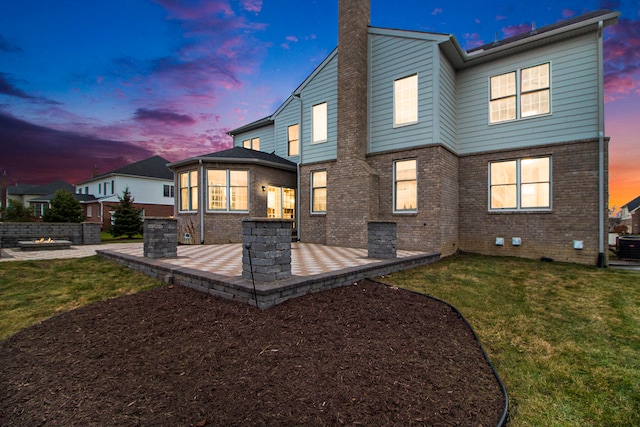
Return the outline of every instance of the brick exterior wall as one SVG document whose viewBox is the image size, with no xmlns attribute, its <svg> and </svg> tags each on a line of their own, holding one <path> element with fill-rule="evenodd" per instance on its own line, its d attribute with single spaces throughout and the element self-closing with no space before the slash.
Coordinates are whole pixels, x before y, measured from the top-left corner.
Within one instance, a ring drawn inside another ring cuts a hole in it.
<svg viewBox="0 0 640 427">
<path fill-rule="evenodd" d="M 267 216 L 267 192 L 261 189 L 270 185 L 280 187 L 297 188 L 296 172 L 273 168 L 261 165 L 251 164 L 210 162 L 202 164 L 206 175 L 206 169 L 248 170 L 250 179 L 249 188 L 249 212 L 230 212 L 218 213 L 206 211 L 206 197 L 200 201 L 199 209 L 204 209 L 204 239 L 200 235 L 200 212 L 179 212 L 178 205 L 180 201 L 179 173 L 190 170 L 199 169 L 199 164 L 193 164 L 180 167 L 175 170 L 176 184 L 176 217 L 178 221 L 178 241 L 183 244 L 200 244 L 202 240 L 207 244 L 215 244 L 238 243 L 242 242 L 242 220 L 249 217 L 262 218 Z M 200 193 L 206 196 L 207 188 L 199 188 Z M 185 233 L 191 235 L 190 239 L 185 239 Z M 200 179 L 200 187 L 202 187 L 202 179 Z"/>
<path fill-rule="evenodd" d="M 441 146 L 429 146 L 415 149 L 370 155 L 368 161 L 380 175 L 379 202 L 380 209 L 379 219 L 397 222 L 397 248 L 405 250 L 418 250 L 430 252 L 440 252 L 444 256 L 455 253 L 458 248 L 458 157 Z M 407 214 L 393 214 L 393 164 L 395 160 L 417 159 L 418 193 L 418 206 L 417 213 Z"/>
<path fill-rule="evenodd" d="M 111 211 L 115 211 L 119 203 L 103 203 L 103 215 L 99 217 L 100 211 L 100 204 L 96 202 L 97 203 L 86 204 L 82 204 L 83 212 L 87 222 L 101 224 L 101 229 L 107 231 L 111 228 Z M 174 205 L 165 205 L 147 204 L 135 203 L 132 205 L 136 208 L 144 210 L 144 215 L 151 217 L 170 217 L 174 215 Z M 88 212 L 88 206 L 91 206 L 92 210 L 90 218 L 87 214 Z"/>
<path fill-rule="evenodd" d="M 460 248 L 465 251 L 494 255 L 514 256 L 538 259 L 544 257 L 560 261 L 581 263 L 593 265 L 597 263 L 599 250 L 598 245 L 598 140 L 553 145 L 503 152 L 495 152 L 461 157 L 459 170 L 460 184 L 460 209 L 459 230 Z M 552 208 L 550 212 L 509 212 L 489 213 L 488 208 L 488 162 L 544 155 L 552 156 Z M 573 249 L 573 240 L 584 241 L 584 248 L 580 250 Z M 495 237 L 502 237 L 506 240 L 504 246 L 495 246 Z M 521 246 L 512 246 L 512 237 L 519 237 L 523 240 Z"/>
<path fill-rule="evenodd" d="M 300 210 L 299 214 L 300 220 L 300 237 L 301 241 L 306 243 L 327 244 L 326 214 L 311 214 L 311 190 L 310 179 L 312 171 L 327 170 L 327 177 L 332 176 L 335 170 L 336 162 L 327 162 L 325 163 L 320 163 L 301 165 L 300 170 L 300 191 L 298 196 L 300 200 Z M 329 209 L 329 202 L 327 209 Z"/>
</svg>

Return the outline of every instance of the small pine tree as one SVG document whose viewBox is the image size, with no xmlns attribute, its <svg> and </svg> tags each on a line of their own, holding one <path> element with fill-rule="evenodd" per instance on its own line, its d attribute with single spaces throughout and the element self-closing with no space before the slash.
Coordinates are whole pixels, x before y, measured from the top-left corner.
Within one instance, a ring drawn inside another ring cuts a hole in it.
<svg viewBox="0 0 640 427">
<path fill-rule="evenodd" d="M 57 191 L 54 197 L 50 202 L 50 208 L 45 211 L 42 218 L 44 222 L 79 223 L 85 220 L 82 207 L 71 192 L 62 189 Z"/>
<path fill-rule="evenodd" d="M 135 208 L 133 205 L 134 200 L 128 188 L 124 189 L 123 197 L 118 196 L 119 204 L 112 216 L 113 222 L 110 232 L 113 237 L 117 237 L 125 235 L 130 238 L 137 234 L 142 233 L 143 220 L 142 219 L 142 209 Z"/>
<path fill-rule="evenodd" d="M 35 217 L 30 209 L 19 203 L 13 200 L 8 200 L 8 204 L 2 213 L 1 220 L 8 222 L 31 222 L 35 221 Z"/>
</svg>

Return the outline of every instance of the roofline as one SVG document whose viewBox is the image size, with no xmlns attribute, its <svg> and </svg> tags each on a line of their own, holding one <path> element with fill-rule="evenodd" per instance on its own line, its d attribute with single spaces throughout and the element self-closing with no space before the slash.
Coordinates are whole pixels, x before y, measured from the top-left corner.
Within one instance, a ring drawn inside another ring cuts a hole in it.
<svg viewBox="0 0 640 427">
<path fill-rule="evenodd" d="M 229 136 L 235 136 L 239 134 L 260 128 L 270 125 L 273 125 L 273 118 L 272 120 L 273 115 L 265 117 L 240 127 L 226 132 Z"/>
<path fill-rule="evenodd" d="M 319 74 L 322 70 L 338 53 L 338 47 L 336 46 L 327 56 L 314 70 L 308 77 L 293 91 L 292 96 L 300 95 L 301 92 L 317 74 Z"/>
<path fill-rule="evenodd" d="M 170 178 L 163 178 L 144 175 L 123 174 L 119 173 L 105 173 L 79 183 L 74 186 L 78 186 L 86 184 L 91 182 L 100 181 L 106 178 L 119 177 L 129 177 L 136 178 L 149 179 L 163 181 L 174 181 Z"/>
<path fill-rule="evenodd" d="M 458 69 L 468 67 L 485 62 L 491 59 L 495 56 L 504 56 L 508 54 L 513 50 L 520 50 L 537 47 L 550 39 L 554 39 L 559 37 L 564 34 L 575 32 L 579 34 L 587 32 L 589 26 L 596 26 L 599 22 L 603 22 L 605 27 L 615 24 L 620 16 L 620 12 L 612 11 L 611 12 L 550 30 L 540 32 L 532 31 L 531 35 L 484 50 L 464 51 L 453 34 L 447 40 L 439 44 L 447 57 L 451 60 L 454 67 Z M 542 26 L 539 30 L 545 29 Z"/>
<path fill-rule="evenodd" d="M 173 170 L 178 167 L 192 163 L 209 162 L 228 163 L 251 164 L 257 164 L 285 170 L 297 171 L 297 166 L 294 164 L 290 165 L 254 158 L 240 158 L 199 156 L 167 164 L 168 167 Z"/>
</svg>

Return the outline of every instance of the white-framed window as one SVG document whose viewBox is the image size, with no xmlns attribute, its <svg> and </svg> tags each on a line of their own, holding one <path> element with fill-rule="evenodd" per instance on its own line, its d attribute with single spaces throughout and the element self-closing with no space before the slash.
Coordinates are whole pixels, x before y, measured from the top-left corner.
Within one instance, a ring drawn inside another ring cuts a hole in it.
<svg viewBox="0 0 640 427">
<path fill-rule="evenodd" d="M 102 194 L 102 185 L 103 184 L 99 183 L 98 192 L 98 194 Z"/>
<path fill-rule="evenodd" d="M 180 199 L 179 203 L 180 211 L 198 211 L 198 170 L 192 170 L 190 171 L 179 173 L 180 195 Z"/>
<path fill-rule="evenodd" d="M 417 212 L 417 159 L 409 159 L 407 160 L 399 160 L 394 162 L 394 212 L 399 213 L 408 213 Z"/>
<path fill-rule="evenodd" d="M 295 189 L 291 188 L 274 186 L 268 186 L 267 191 L 267 218 L 281 218 L 294 219 L 295 215 Z"/>
<path fill-rule="evenodd" d="M 418 122 L 418 75 L 414 74 L 394 81 L 394 126 L 399 126 L 411 124 Z"/>
<path fill-rule="evenodd" d="M 260 139 L 258 136 L 257 138 L 253 138 L 249 139 L 243 141 L 243 147 L 249 149 L 257 150 L 258 152 L 260 149 Z"/>
<path fill-rule="evenodd" d="M 322 170 L 320 171 L 311 171 L 311 213 L 326 213 L 327 205 L 327 170 Z"/>
<path fill-rule="evenodd" d="M 325 102 L 320 104 L 314 105 L 312 108 L 312 143 L 319 143 L 327 141 L 328 136 L 328 126 L 327 103 Z"/>
<path fill-rule="evenodd" d="M 489 104 L 490 108 L 489 123 L 497 123 L 535 116 L 550 114 L 551 110 L 550 89 L 550 63 L 543 64 L 514 71 L 490 77 L 490 99 Z"/>
<path fill-rule="evenodd" d="M 164 186 L 163 184 L 163 196 L 166 197 L 174 197 L 174 185 L 169 185 L 165 184 Z"/>
<path fill-rule="evenodd" d="M 288 156 L 295 156 L 299 155 L 299 124 L 288 126 L 287 130 L 288 150 Z"/>
<path fill-rule="evenodd" d="M 524 210 L 551 209 L 551 157 L 546 157 L 536 157 L 494 162 L 489 162 L 489 209 L 494 211 L 513 210 Z"/>
<path fill-rule="evenodd" d="M 207 173 L 208 198 L 207 205 L 207 211 L 233 212 L 235 211 L 242 212 L 248 212 L 249 208 L 249 174 L 247 170 L 209 169 Z"/>
<path fill-rule="evenodd" d="M 89 205 L 87 207 L 87 217 L 90 218 L 92 217 L 92 207 L 93 206 Z"/>
</svg>

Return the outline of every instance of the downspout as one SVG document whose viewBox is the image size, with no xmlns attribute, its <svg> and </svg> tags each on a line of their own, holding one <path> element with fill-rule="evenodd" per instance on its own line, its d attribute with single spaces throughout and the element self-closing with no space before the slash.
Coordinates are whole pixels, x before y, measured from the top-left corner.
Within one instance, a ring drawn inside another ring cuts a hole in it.
<svg viewBox="0 0 640 427">
<path fill-rule="evenodd" d="M 200 223 L 200 244 L 204 244 L 204 233 L 205 229 L 204 222 L 204 215 L 205 203 L 204 196 L 206 189 L 204 185 L 205 181 L 204 172 L 204 168 L 203 164 L 202 159 L 199 159 L 200 168 L 199 172 L 200 176 L 200 188 L 198 192 L 199 203 Z"/>
<path fill-rule="evenodd" d="M 603 21 L 598 21 L 597 43 L 598 89 L 598 121 L 599 155 L 599 214 L 598 218 L 599 222 L 599 227 L 598 258 L 597 265 L 602 268 L 607 266 L 605 254 L 605 231 L 604 227 L 605 219 L 605 204 L 606 196 L 604 193 L 605 186 L 604 177 L 605 170 L 604 159 L 605 155 L 604 138 L 604 89 L 603 85 L 604 77 L 603 52 L 603 42 L 602 38 L 603 32 Z"/>
<path fill-rule="evenodd" d="M 303 128 L 303 105 L 301 97 L 301 94 L 294 94 L 293 96 L 298 99 L 300 108 L 299 123 L 298 135 L 299 151 L 299 158 L 297 164 L 297 190 L 296 197 L 296 215 L 295 219 L 296 223 L 296 229 L 297 241 L 301 241 L 301 231 L 300 227 L 301 207 L 300 201 L 301 187 L 301 171 L 300 169 L 303 157 L 303 146 L 302 142 Z"/>
</svg>

